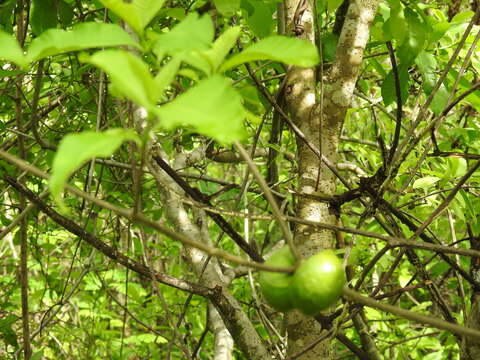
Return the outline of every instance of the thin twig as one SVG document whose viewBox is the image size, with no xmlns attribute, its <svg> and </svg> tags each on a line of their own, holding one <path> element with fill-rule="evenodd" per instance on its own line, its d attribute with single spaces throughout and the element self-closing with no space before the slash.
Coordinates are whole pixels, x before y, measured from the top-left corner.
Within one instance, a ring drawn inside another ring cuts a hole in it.
<svg viewBox="0 0 480 360">
<path fill-rule="evenodd" d="M 371 298 L 363 296 L 357 292 L 347 287 L 344 287 L 342 292 L 344 297 L 356 303 L 388 312 L 406 319 L 431 326 L 439 329 L 446 330 L 459 335 L 480 339 L 480 331 L 474 329 L 453 324 L 437 318 L 420 314 L 394 306 L 387 304 L 385 304 Z"/>
</svg>

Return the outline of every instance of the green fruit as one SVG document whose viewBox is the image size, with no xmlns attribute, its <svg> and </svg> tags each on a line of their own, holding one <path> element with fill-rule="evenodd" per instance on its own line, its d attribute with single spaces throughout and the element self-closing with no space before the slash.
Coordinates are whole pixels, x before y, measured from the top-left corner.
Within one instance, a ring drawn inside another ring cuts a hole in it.
<svg viewBox="0 0 480 360">
<path fill-rule="evenodd" d="M 291 290 L 290 285 L 293 278 L 292 274 L 262 271 L 260 275 L 259 281 L 262 293 L 269 304 L 278 311 L 285 312 L 293 308 L 291 298 Z M 287 245 L 286 246 L 276 251 L 269 257 L 265 263 L 266 265 L 282 267 L 289 267 L 295 265 L 295 260 Z"/>
<path fill-rule="evenodd" d="M 291 286 L 292 295 L 291 295 L 293 307 L 297 308 L 307 315 L 314 315 L 334 304 L 342 293 L 342 289 L 346 282 L 345 274 L 341 260 L 336 256 L 332 250 L 324 250 L 304 261 L 297 269 L 294 274 Z"/>
</svg>

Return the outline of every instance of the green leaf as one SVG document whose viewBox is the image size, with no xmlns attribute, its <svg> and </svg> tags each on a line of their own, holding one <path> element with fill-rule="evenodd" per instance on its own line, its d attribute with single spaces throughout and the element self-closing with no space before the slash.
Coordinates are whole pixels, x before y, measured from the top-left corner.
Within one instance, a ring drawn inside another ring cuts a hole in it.
<svg viewBox="0 0 480 360">
<path fill-rule="evenodd" d="M 451 23 L 452 24 L 458 24 L 469 23 L 475 14 L 473 11 L 469 10 L 468 11 L 464 11 L 457 14 L 452 18 Z"/>
<path fill-rule="evenodd" d="M 2 1 L 0 5 L 0 29 L 7 30 L 5 31 L 12 32 L 13 30 L 13 26 L 12 15 L 14 14 L 14 10 L 17 4 L 17 0 L 5 0 L 7 1 Z"/>
<path fill-rule="evenodd" d="M 214 2 L 215 6 L 220 13 L 225 16 L 233 16 L 239 10 L 241 1 L 239 0 L 214 0 Z"/>
<path fill-rule="evenodd" d="M 480 112 L 480 91 L 476 90 L 461 101 L 463 102 L 467 102 L 476 109 L 477 112 Z M 462 93 L 472 88 L 473 84 L 468 80 L 465 77 L 461 77 L 459 84 L 458 91 Z M 447 78 L 449 83 L 454 83 L 458 77 L 458 73 L 455 69 L 450 70 Z"/>
<path fill-rule="evenodd" d="M 180 58 L 175 57 L 169 61 L 166 65 L 164 65 L 154 79 L 155 83 L 156 91 L 158 94 L 162 94 L 166 87 L 170 85 L 175 78 L 178 72 L 181 62 Z"/>
<path fill-rule="evenodd" d="M 228 80 L 218 75 L 215 75 L 203 81 L 196 86 L 169 103 L 160 107 L 156 111 L 160 118 L 160 125 L 165 128 L 170 129 L 179 126 L 193 126 L 198 132 L 211 137 L 222 143 L 231 143 L 232 141 L 241 139 L 244 135 L 243 121 L 245 117 L 245 111 L 242 105 L 240 95 L 233 89 Z"/>
<path fill-rule="evenodd" d="M 441 21 L 443 22 L 438 22 L 432 25 L 432 30 L 433 30 L 429 35 L 428 43 L 430 44 L 438 41 L 442 38 L 452 25 L 449 22 L 445 21 Z"/>
<path fill-rule="evenodd" d="M 160 95 L 157 88 L 154 80 L 150 73 L 147 65 L 138 57 L 129 52 L 122 50 L 112 49 L 98 52 L 91 56 L 85 56 L 81 57 L 81 61 L 88 62 L 105 71 L 109 76 L 117 92 L 131 100 L 137 104 L 142 106 L 149 110 L 154 104 Z"/>
<path fill-rule="evenodd" d="M 316 47 L 311 43 L 306 40 L 302 40 L 283 36 L 273 36 L 264 39 L 250 46 L 241 52 L 233 56 L 222 65 L 221 71 L 227 70 L 245 62 L 260 60 L 273 60 L 297 66 L 307 67 L 316 65 L 320 61 Z"/>
<path fill-rule="evenodd" d="M 333 61 L 335 57 L 338 40 L 338 35 L 332 33 L 328 33 L 322 36 L 323 56 L 324 62 L 328 62 Z"/>
<path fill-rule="evenodd" d="M 23 68 L 24 68 L 29 64 L 23 52 L 16 39 L 10 34 L 4 32 L 0 30 L 0 59 L 7 60 L 5 61 L 10 61 Z"/>
<path fill-rule="evenodd" d="M 207 75 L 210 75 L 216 72 L 228 53 L 235 44 L 240 34 L 240 27 L 231 27 L 224 32 L 213 44 L 210 48 L 206 50 L 185 52 L 181 54 L 183 61 L 196 68 L 202 71 Z"/>
<path fill-rule="evenodd" d="M 147 26 L 163 5 L 164 0 L 135 0 L 131 1 L 117 0 L 100 0 L 102 4 L 103 4 L 131 26 L 134 31 L 139 34 L 142 34 L 145 27 Z"/>
<path fill-rule="evenodd" d="M 168 343 L 168 340 L 161 336 L 156 335 L 152 334 L 141 334 L 137 335 L 133 335 L 128 337 L 123 340 L 127 344 L 131 344 L 138 345 L 146 343 L 152 343 L 163 344 Z"/>
<path fill-rule="evenodd" d="M 415 62 L 422 76 L 423 80 L 423 84 L 424 90 L 427 95 L 430 93 L 434 86 L 436 81 L 436 77 L 435 72 L 437 68 L 437 63 L 436 59 L 434 55 L 425 51 L 421 51 L 415 60 Z"/>
<path fill-rule="evenodd" d="M 394 102 L 396 102 L 397 98 L 395 85 L 395 81 L 392 70 L 387 75 L 381 87 L 382 97 L 384 102 L 387 106 Z M 400 65 L 398 68 L 398 73 L 400 85 L 400 89 L 402 104 L 406 104 L 405 103 L 408 97 L 409 81 L 408 67 Z"/>
<path fill-rule="evenodd" d="M 57 16 L 58 8 L 57 1 L 53 0 L 32 0 L 30 14 L 30 23 L 32 31 L 35 35 L 39 35 L 45 31 L 51 28 L 56 28 L 58 23 Z"/>
<path fill-rule="evenodd" d="M 387 73 L 380 62 L 376 59 L 375 58 L 371 58 L 367 60 L 369 64 L 370 65 L 381 75 L 379 76 L 386 77 L 387 75 Z"/>
<path fill-rule="evenodd" d="M 445 109 L 450 93 L 444 84 L 442 83 L 439 88 L 437 92 L 435 94 L 429 107 L 429 108 L 434 114 L 438 115 Z"/>
<path fill-rule="evenodd" d="M 345 0 L 326 0 L 327 4 L 327 9 L 331 12 L 335 11 L 343 2 Z"/>
<path fill-rule="evenodd" d="M 0 78 L 7 77 L 13 77 L 19 74 L 20 74 L 24 72 L 20 70 L 4 70 L 0 68 Z"/>
<path fill-rule="evenodd" d="M 73 5 L 69 4 L 62 0 L 62 1 L 59 2 L 58 7 L 58 17 L 63 26 L 70 26 L 72 22 L 74 15 Z"/>
<path fill-rule="evenodd" d="M 212 48 L 202 54 L 208 58 L 213 67 L 213 71 L 217 70 L 229 52 L 235 44 L 240 34 L 241 29 L 237 26 L 238 27 L 232 27 L 228 29 L 213 43 Z"/>
<path fill-rule="evenodd" d="M 101 47 L 107 47 L 125 45 L 139 47 L 138 43 L 135 42 L 130 35 L 117 25 L 112 24 L 88 22 L 74 26 L 71 30 L 66 31 L 57 29 L 52 29 L 43 33 L 38 37 L 34 39 L 28 49 L 27 57 L 29 62 L 35 61 L 50 56 L 72 51 L 76 51 L 90 48 Z"/>
<path fill-rule="evenodd" d="M 103 132 L 86 131 L 80 133 L 70 134 L 64 137 L 59 144 L 58 149 L 53 160 L 52 169 L 52 174 L 49 183 L 50 192 L 55 202 L 58 204 L 62 211 L 66 212 L 66 208 L 63 202 L 61 195 L 68 179 L 73 173 L 77 169 L 89 160 L 95 157 L 106 157 L 112 155 L 122 143 L 129 140 L 138 141 L 138 136 L 132 130 L 120 129 L 113 129 Z"/>
<path fill-rule="evenodd" d="M 43 358 L 43 350 L 42 350 L 35 352 L 30 358 L 30 360 L 42 360 Z"/>
<path fill-rule="evenodd" d="M 428 24 L 421 22 L 416 13 L 409 8 L 405 8 L 405 17 L 407 21 L 409 30 L 408 32 L 408 36 L 403 43 L 397 50 L 397 55 L 401 63 L 407 66 L 412 64 L 416 57 L 425 47 L 428 28 Z"/>
<path fill-rule="evenodd" d="M 405 37 L 408 33 L 408 26 L 405 17 L 403 9 L 399 3 L 399 6 L 391 9 L 391 13 L 390 17 L 385 24 L 389 27 L 389 31 L 392 36 L 397 42 L 398 45 L 402 44 L 405 39 Z"/>
<path fill-rule="evenodd" d="M 264 38 L 272 34 L 272 30 L 274 25 L 273 14 L 275 10 L 271 3 L 260 1 L 249 0 L 247 4 L 245 4 L 248 9 L 248 14 L 247 23 L 249 27 L 258 38 Z"/>
<path fill-rule="evenodd" d="M 415 189 L 427 189 L 440 180 L 440 178 L 435 176 L 427 176 L 416 180 L 415 181 L 412 186 L 414 190 Z"/>
<path fill-rule="evenodd" d="M 177 25 L 169 32 L 158 35 L 154 47 L 154 51 L 161 61 L 159 54 L 163 54 L 165 53 L 173 55 L 186 52 L 207 50 L 211 45 L 214 35 L 214 29 L 213 24 L 209 15 L 205 15 L 200 18 L 197 13 L 191 13 L 181 22 Z"/>
<path fill-rule="evenodd" d="M 466 173 L 467 169 L 467 163 L 466 159 L 459 157 L 454 156 L 450 156 L 449 158 L 448 156 L 448 162 L 449 172 L 445 174 L 449 179 L 452 178 L 456 178 L 462 176 Z"/>
<path fill-rule="evenodd" d="M 422 76 L 423 82 L 423 87 L 424 93 L 428 96 L 431 92 L 437 80 L 436 72 L 437 68 L 437 62 L 436 57 L 432 54 L 425 51 L 421 51 L 418 55 L 415 61 Z M 437 115 L 441 113 L 447 104 L 449 92 L 445 85 L 441 84 L 432 101 L 429 107 L 432 112 Z"/>
<path fill-rule="evenodd" d="M 12 325 L 19 319 L 17 316 L 13 315 L 8 315 L 4 318 L 0 320 L 0 339 L 4 339 L 5 343 L 12 346 L 12 347 L 16 348 L 20 347 L 17 341 L 17 337 L 15 332 L 12 328 Z"/>
</svg>

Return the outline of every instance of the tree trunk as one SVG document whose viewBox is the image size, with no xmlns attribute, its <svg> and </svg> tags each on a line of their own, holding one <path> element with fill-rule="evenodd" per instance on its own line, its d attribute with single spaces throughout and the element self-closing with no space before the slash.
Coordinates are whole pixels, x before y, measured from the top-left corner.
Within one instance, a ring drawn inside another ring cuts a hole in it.
<svg viewBox="0 0 480 360">
<path fill-rule="evenodd" d="M 323 94 L 319 102 L 316 95 L 317 83 L 322 79 L 316 79 L 316 68 L 289 68 L 285 93 L 287 106 L 294 122 L 312 144 L 334 165 L 338 162 L 337 153 L 341 130 L 346 112 L 349 106 L 368 39 L 370 26 L 375 14 L 378 0 L 362 1 L 351 1 L 348 10 L 338 44 L 335 61 L 328 76 L 324 78 Z M 328 203 L 305 197 L 300 194 L 312 194 L 330 197 L 336 193 L 336 177 L 301 139 L 297 137 L 297 153 L 299 166 L 297 216 L 306 220 L 317 221 L 337 225 L 337 215 L 335 210 Z M 289 355 L 298 354 L 320 337 L 322 330 L 314 318 L 305 316 L 298 311 L 293 311 L 287 315 L 288 347 Z M 309 0 L 288 0 L 285 2 L 287 34 L 300 37 L 315 43 L 315 32 L 314 11 Z M 295 227 L 294 241 L 303 257 L 308 257 L 326 248 L 334 247 L 335 234 L 331 231 L 314 229 L 305 225 Z M 330 339 L 326 339 L 301 355 L 298 359 L 331 359 Z"/>
<path fill-rule="evenodd" d="M 472 286 L 471 304 L 470 311 L 467 315 L 467 320 L 465 326 L 480 330 L 480 292 L 476 291 Z M 461 360 L 467 360 L 480 359 L 480 343 L 477 339 L 464 337 L 462 342 L 461 351 Z M 480 258 L 471 258 L 470 273 L 475 280 L 475 281 L 480 282 Z M 472 249 L 480 250 L 480 237 L 475 237 L 470 231 L 470 244 Z"/>
</svg>

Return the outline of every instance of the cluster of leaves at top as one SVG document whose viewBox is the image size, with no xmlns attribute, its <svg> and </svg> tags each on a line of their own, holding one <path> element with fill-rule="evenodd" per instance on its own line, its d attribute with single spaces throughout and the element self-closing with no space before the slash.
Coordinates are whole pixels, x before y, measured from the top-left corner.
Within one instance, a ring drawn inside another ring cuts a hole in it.
<svg viewBox="0 0 480 360">
<path fill-rule="evenodd" d="M 336 256 L 332 250 L 324 250 L 302 261 L 294 273 L 266 272 L 261 272 L 259 280 L 262 292 L 268 303 L 275 309 L 282 312 L 286 312 L 295 308 L 307 315 L 314 315 L 334 304 L 338 299 L 346 282 L 345 274 L 341 260 Z M 266 263 L 271 266 L 286 267 L 295 266 L 295 258 L 288 247 L 283 247 L 272 254 Z"/>
<path fill-rule="evenodd" d="M 241 28 L 237 26 L 228 28 L 215 39 L 213 22 L 209 15 L 200 16 L 194 12 L 187 15 L 167 33 L 145 28 L 161 9 L 164 1 L 154 0 L 137 0 L 127 3 L 120 0 L 101 0 L 102 4 L 127 24 L 136 36 L 129 33 L 116 24 L 89 22 L 78 24 L 67 30 L 52 28 L 57 24 L 36 24 L 37 35 L 25 49 L 21 48 L 14 36 L 0 29 L 0 60 L 12 61 L 24 72 L 36 61 L 70 52 L 106 48 L 91 54 L 84 52 L 78 55 L 81 61 L 101 69 L 109 76 L 111 93 L 118 97 L 123 97 L 144 108 L 148 114 L 149 130 L 154 132 L 183 126 L 225 144 L 245 138 L 244 119 L 255 117 L 244 108 L 244 100 L 225 73 L 245 62 L 271 60 L 298 66 L 313 66 L 319 62 L 318 52 L 314 45 L 307 41 L 281 36 L 269 36 L 228 57 L 241 34 Z M 141 138 L 131 129 L 110 129 L 104 132 L 87 131 L 80 134 L 69 134 L 61 141 L 53 163 L 50 187 L 52 196 L 63 211 L 67 210 L 61 197 L 64 186 L 71 174 L 83 164 L 93 157 L 107 157 L 113 154 L 124 141 L 135 141 L 140 144 L 147 139 Z M 158 102 L 168 100 L 167 89 L 178 76 L 188 78 L 197 84 L 160 107 Z M 48 9 L 36 0 L 35 12 L 44 14 Z M 147 63 L 139 53 L 154 55 L 154 64 Z M 121 46 L 128 46 L 136 51 L 127 51 Z"/>
</svg>

